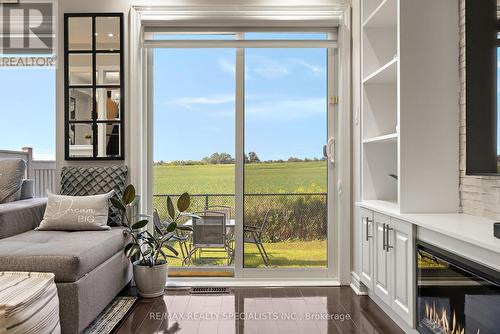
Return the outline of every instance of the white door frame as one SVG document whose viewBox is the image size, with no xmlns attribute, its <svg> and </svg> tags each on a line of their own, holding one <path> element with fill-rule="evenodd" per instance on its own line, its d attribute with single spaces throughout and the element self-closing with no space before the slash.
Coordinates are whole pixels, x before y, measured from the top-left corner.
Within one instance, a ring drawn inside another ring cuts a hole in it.
<svg viewBox="0 0 500 334">
<path fill-rule="evenodd" d="M 328 268 L 267 269 L 243 268 L 243 255 L 241 251 L 237 252 L 235 259 L 235 279 L 250 279 L 268 277 L 288 279 L 292 277 L 297 278 L 323 278 L 330 281 L 335 280 L 344 285 L 350 283 L 350 248 L 351 204 L 350 187 L 351 141 L 350 128 L 351 112 L 350 77 L 351 73 L 350 58 L 350 6 L 336 6 L 334 10 L 338 17 L 338 49 L 334 49 L 337 54 L 336 57 L 329 51 L 329 72 L 335 67 L 330 65 L 330 61 L 337 62 L 338 75 L 329 75 L 330 80 L 335 77 L 338 89 L 333 82 L 329 82 L 329 94 L 333 92 L 338 98 L 338 105 L 329 104 L 329 133 L 334 127 L 336 151 L 335 156 L 336 161 L 333 176 L 329 174 L 328 194 L 335 197 L 328 202 L 329 215 L 333 213 L 333 224 L 329 216 L 328 243 L 334 247 L 328 247 Z M 133 8 L 130 15 L 130 69 L 131 73 L 130 96 L 128 119 L 131 125 L 131 165 L 130 182 L 135 184 L 139 194 L 142 195 L 141 210 L 148 213 L 152 212 L 152 173 L 152 118 L 151 107 L 152 87 L 148 87 L 151 78 L 148 78 L 148 66 L 151 66 L 151 52 L 143 48 L 142 42 L 144 37 L 144 24 L 152 15 L 144 15 L 145 11 L 150 14 L 153 9 Z M 242 175 L 243 161 L 243 131 L 237 131 L 236 150 L 237 164 L 236 193 L 243 193 Z M 243 127 L 243 105 L 236 105 L 236 124 Z M 236 241 L 242 251 L 243 230 L 241 225 L 236 231 Z M 243 49 L 237 52 L 237 66 L 243 64 Z M 237 90 L 241 92 L 238 88 L 243 82 L 244 78 L 237 78 Z M 242 223 L 243 211 L 239 210 L 237 218 Z M 301 17 L 310 15 L 312 9 L 308 9 L 308 14 L 304 13 Z M 310 7 L 322 12 L 322 7 Z M 239 196 L 239 204 L 242 208 L 242 196 Z M 239 8 L 238 13 L 246 12 Z M 319 18 L 321 13 L 315 13 Z"/>
</svg>

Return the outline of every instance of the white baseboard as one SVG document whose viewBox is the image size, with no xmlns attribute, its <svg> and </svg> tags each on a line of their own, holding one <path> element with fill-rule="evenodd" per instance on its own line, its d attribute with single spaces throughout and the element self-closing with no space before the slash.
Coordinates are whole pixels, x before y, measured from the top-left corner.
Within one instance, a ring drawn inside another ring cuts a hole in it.
<svg viewBox="0 0 500 334">
<path fill-rule="evenodd" d="M 352 272 L 351 273 L 351 281 L 350 286 L 353 291 L 358 295 L 368 295 L 368 290 L 365 285 L 361 283 L 359 275 L 356 274 L 358 273 Z"/>
</svg>

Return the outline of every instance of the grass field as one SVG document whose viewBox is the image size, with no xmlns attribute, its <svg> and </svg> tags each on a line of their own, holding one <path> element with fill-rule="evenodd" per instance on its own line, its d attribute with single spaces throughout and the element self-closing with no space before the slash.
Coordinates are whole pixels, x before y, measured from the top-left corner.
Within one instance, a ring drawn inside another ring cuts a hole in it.
<svg viewBox="0 0 500 334">
<path fill-rule="evenodd" d="M 300 193 L 327 192 L 327 177 L 326 162 L 322 161 L 310 162 L 262 163 L 245 165 L 245 193 Z M 155 165 L 154 170 L 154 194 L 180 194 L 186 191 L 192 194 L 234 194 L 235 174 L 235 165 L 197 165 L 187 166 Z M 298 238 L 291 238 L 295 240 L 265 243 L 266 250 L 270 256 L 270 267 L 326 267 L 326 240 L 313 240 L 305 241 Z M 271 221 L 267 232 L 279 240 L 285 235 L 281 227 L 288 226 L 295 230 L 294 223 L 303 226 L 319 226 L 322 219 L 320 206 L 307 209 L 301 201 L 295 208 L 299 205 L 305 208 L 296 216 L 287 216 L 288 221 L 284 221 L 285 216 L 279 214 L 280 220 L 275 222 L 274 229 Z M 256 247 L 250 244 L 245 244 L 245 267 L 265 267 Z M 214 259 L 205 258 L 197 259 L 193 265 L 227 265 L 224 251 L 205 255 L 219 257 Z M 181 266 L 182 259 L 172 259 L 169 264 L 173 266 Z M 159 207 L 165 201 L 161 198 L 157 198 Z M 289 210 L 294 210 L 293 204 L 288 202 Z M 160 212 L 166 214 L 165 208 L 158 208 Z M 306 205 L 317 205 L 308 200 Z M 315 217 L 319 212 L 321 217 Z"/>
<path fill-rule="evenodd" d="M 326 267 L 326 240 L 316 240 L 318 241 L 299 242 L 301 241 L 270 243 L 264 243 L 265 248 L 270 257 L 270 267 L 306 267 L 310 268 L 317 267 Z M 265 266 L 256 246 L 249 244 L 245 244 L 244 262 L 245 268 L 260 268 Z M 227 265 L 224 252 L 203 252 L 201 258 L 196 258 L 192 263 L 197 266 L 210 265 Z M 181 266 L 182 259 L 169 259 L 169 265 L 174 266 Z M 173 248 L 179 249 L 176 243 Z"/>
<path fill-rule="evenodd" d="M 249 164 L 245 165 L 245 192 L 249 193 L 308 192 L 326 192 L 327 179 L 326 174 L 326 162 L 321 161 L 313 162 L 269 163 Z M 219 193 L 225 193 L 234 194 L 235 174 L 235 165 L 204 165 L 182 166 L 160 165 L 154 166 L 154 194 L 179 194 L 186 191 L 192 194 Z"/>
</svg>

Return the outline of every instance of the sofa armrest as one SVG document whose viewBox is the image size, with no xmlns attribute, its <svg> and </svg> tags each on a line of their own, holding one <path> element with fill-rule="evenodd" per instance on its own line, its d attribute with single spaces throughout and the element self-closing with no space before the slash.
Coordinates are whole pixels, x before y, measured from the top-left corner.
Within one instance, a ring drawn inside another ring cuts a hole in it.
<svg viewBox="0 0 500 334">
<path fill-rule="evenodd" d="M 15 235 L 31 230 L 32 230 L 38 226 L 43 218 L 47 202 L 47 198 L 31 198 L 33 199 L 22 200 L 8 203 L 0 204 L 0 239 L 6 238 Z"/>
</svg>

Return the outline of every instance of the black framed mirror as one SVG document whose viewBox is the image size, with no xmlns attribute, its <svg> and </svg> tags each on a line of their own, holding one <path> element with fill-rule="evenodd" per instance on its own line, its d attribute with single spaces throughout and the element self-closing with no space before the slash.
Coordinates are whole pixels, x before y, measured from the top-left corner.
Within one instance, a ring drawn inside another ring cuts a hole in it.
<svg viewBox="0 0 500 334">
<path fill-rule="evenodd" d="M 65 39 L 64 43 L 65 103 L 65 160 L 124 160 L 124 92 L 123 13 L 67 13 L 64 18 Z"/>
</svg>

